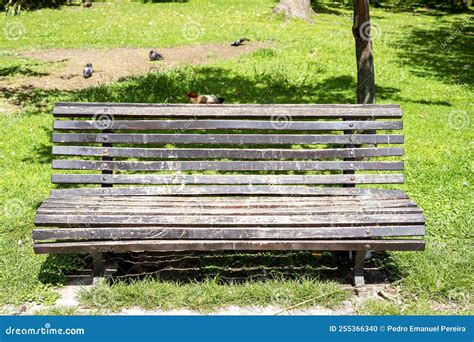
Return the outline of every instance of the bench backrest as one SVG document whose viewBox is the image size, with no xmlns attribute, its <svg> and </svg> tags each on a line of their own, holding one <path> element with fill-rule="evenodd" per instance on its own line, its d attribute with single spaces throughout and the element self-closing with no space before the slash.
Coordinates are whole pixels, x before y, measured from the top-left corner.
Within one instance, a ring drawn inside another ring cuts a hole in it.
<svg viewBox="0 0 474 342">
<path fill-rule="evenodd" d="M 402 129 L 402 113 L 399 105 L 169 105 L 90 103 L 58 103 L 54 110 L 53 156 L 53 170 L 75 170 L 52 175 L 52 182 L 59 184 L 98 184 L 104 188 L 119 184 L 160 186 L 164 184 L 221 186 L 220 189 L 233 189 L 237 186 L 268 186 L 323 185 L 353 187 L 357 184 L 403 183 L 403 162 L 395 158 L 403 155 L 403 135 L 390 131 Z"/>
</svg>

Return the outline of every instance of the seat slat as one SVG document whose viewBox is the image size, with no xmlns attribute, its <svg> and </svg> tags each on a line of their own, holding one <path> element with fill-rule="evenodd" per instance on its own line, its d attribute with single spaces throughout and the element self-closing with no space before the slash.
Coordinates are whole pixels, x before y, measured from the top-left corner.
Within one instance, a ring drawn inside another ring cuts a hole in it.
<svg viewBox="0 0 474 342">
<path fill-rule="evenodd" d="M 197 170 L 240 171 L 281 171 L 288 170 L 299 171 L 364 170 L 388 170 L 392 171 L 403 170 L 405 164 L 400 161 L 389 162 L 375 161 L 371 162 L 349 161 L 135 161 L 94 161 L 72 160 L 53 160 L 52 169 L 96 170 L 123 170 L 146 171 L 155 171 L 159 170 L 166 171 Z"/>
<path fill-rule="evenodd" d="M 107 210 L 111 212 L 119 211 L 124 213 L 133 211 L 140 212 L 167 212 L 166 214 L 174 212 L 183 212 L 183 208 L 191 213 L 199 209 L 223 213 L 245 209 L 251 211 L 263 210 L 265 214 L 283 212 L 318 212 L 323 211 L 328 212 L 340 212 L 343 210 L 350 212 L 368 212 L 372 211 L 377 212 L 397 212 L 413 210 L 419 212 L 416 205 L 408 201 L 404 203 L 384 204 L 383 208 L 374 203 L 363 204 L 342 202 L 329 202 L 325 205 L 318 205 L 303 203 L 290 205 L 286 205 L 279 203 L 256 203 L 248 204 L 244 203 L 223 205 L 216 205 L 193 203 L 182 203 L 176 202 L 169 204 L 166 203 L 153 205 L 139 204 L 131 202 L 117 203 L 43 203 L 38 210 L 38 212 L 45 213 L 57 213 L 69 211 L 74 213 L 83 212 L 89 213 L 94 212 L 106 212 Z M 177 209 L 171 212 L 171 208 Z M 96 209 L 100 206 L 100 210 Z"/>
<path fill-rule="evenodd" d="M 185 213 L 185 209 L 190 213 L 196 212 L 197 208 L 207 212 L 224 213 L 241 212 L 243 208 L 251 212 L 258 212 L 268 216 L 271 212 L 278 213 L 315 213 L 323 211 L 327 213 L 348 211 L 346 212 L 387 212 L 391 213 L 396 212 L 422 212 L 416 205 L 409 203 L 386 205 L 384 208 L 371 204 L 358 205 L 353 203 L 335 203 L 328 203 L 326 206 L 322 205 L 309 205 L 304 203 L 299 206 L 297 204 L 284 206 L 286 205 L 267 203 L 247 205 L 247 204 L 215 206 L 205 204 L 201 205 L 197 203 L 191 204 L 178 203 L 157 205 L 153 206 L 137 205 L 132 203 L 112 204 L 93 203 L 83 204 L 75 204 L 45 203 L 41 205 L 37 212 L 50 214 L 71 212 L 76 213 L 114 213 L 118 211 L 122 213 L 145 212 L 150 213 L 162 213 L 168 215 L 173 212 L 180 213 Z M 100 210 L 96 209 L 100 206 Z M 171 208 L 175 209 L 172 212 Z"/>
<path fill-rule="evenodd" d="M 109 202 L 113 204 L 120 203 L 134 203 L 148 205 L 174 203 L 181 203 L 185 204 L 198 202 L 203 204 L 222 205 L 229 205 L 245 203 L 272 203 L 288 205 L 292 203 L 306 203 L 314 205 L 319 205 L 327 203 L 337 203 L 341 202 L 360 203 L 380 203 L 381 207 L 387 203 L 406 202 L 412 203 L 405 194 L 402 199 L 398 197 L 399 192 L 388 190 L 389 194 L 383 193 L 384 197 L 380 197 L 378 192 L 374 193 L 355 195 L 346 191 L 340 194 L 332 194 L 332 193 L 299 197 L 292 194 L 287 194 L 287 196 L 267 195 L 248 195 L 244 196 L 236 195 L 201 195 L 197 196 L 163 195 L 154 196 L 140 195 L 132 195 L 124 197 L 120 196 L 98 194 L 94 195 L 88 194 L 83 196 L 79 195 L 73 197 L 69 196 L 60 196 L 50 197 L 45 200 L 45 203 L 107 203 Z M 372 197 L 375 193 L 378 197 Z"/>
<path fill-rule="evenodd" d="M 38 213 L 35 219 L 36 226 L 89 226 L 130 226 L 153 225 L 174 226 L 178 225 L 201 226 L 247 226 L 251 225 L 258 226 L 321 226 L 333 224 L 354 225 L 352 224 L 360 225 L 375 224 L 379 225 L 396 224 L 419 224 L 424 223 L 424 218 L 422 214 L 391 214 L 364 212 L 366 213 L 332 213 L 329 215 L 276 215 L 270 216 L 260 215 L 244 216 L 222 215 L 217 216 L 203 215 L 178 215 L 180 216 L 166 215 L 149 216 L 141 215 L 76 215 L 72 213 L 65 215 L 44 214 Z"/>
<path fill-rule="evenodd" d="M 291 144 L 403 144 L 404 140 L 404 136 L 395 134 L 335 134 L 331 135 L 315 134 L 294 135 L 284 134 L 153 134 L 149 134 L 79 133 L 53 133 L 52 139 L 54 143 L 79 143 L 144 144 L 209 144 L 213 145 L 217 144 L 228 145 L 268 145 Z"/>
<path fill-rule="evenodd" d="M 400 190 L 370 189 L 358 188 L 331 188 L 300 186 L 288 186 L 240 185 L 200 186 L 181 186 L 170 185 L 157 187 L 147 186 L 143 186 L 118 188 L 86 188 L 64 189 L 55 189 L 51 190 L 51 196 L 63 197 L 66 196 L 89 196 L 99 195 L 122 196 L 145 196 L 178 195 L 276 195 L 288 196 L 290 194 L 294 196 L 369 196 L 374 199 L 384 198 L 397 199 L 403 199 L 408 198 L 406 194 Z"/>
<path fill-rule="evenodd" d="M 306 207 L 294 207 L 290 208 L 280 207 L 272 208 L 272 212 L 265 208 L 203 208 L 198 206 L 192 207 L 176 207 L 171 211 L 169 207 L 156 207 L 152 208 L 140 207 L 105 207 L 99 204 L 94 207 L 79 208 L 63 207 L 40 207 L 36 213 L 47 215 L 61 214 L 68 215 L 88 215 L 93 213 L 95 215 L 133 215 L 137 214 L 150 216 L 157 215 L 222 215 L 226 214 L 233 215 L 311 215 L 330 215 L 334 213 L 353 213 L 366 214 L 370 215 L 375 213 L 380 214 L 405 214 L 421 213 L 421 209 L 414 207 L 392 207 L 386 208 L 342 205 L 338 206 Z"/>
<path fill-rule="evenodd" d="M 111 196 L 96 197 L 94 196 L 67 196 L 63 197 L 51 197 L 45 200 L 42 205 L 56 205 L 60 206 L 83 205 L 93 205 L 100 204 L 105 206 L 128 205 L 142 206 L 146 207 L 153 206 L 169 205 L 200 206 L 220 207 L 243 206 L 279 206 L 283 207 L 294 206 L 323 206 L 336 204 L 374 206 L 382 207 L 415 205 L 415 203 L 407 199 L 374 198 L 361 201 L 358 197 L 346 196 L 318 197 L 317 199 L 313 197 L 274 197 L 268 196 L 256 198 L 244 196 L 239 200 L 234 197 L 202 197 L 183 197 L 155 196 L 142 197 L 132 196 L 123 197 Z"/>
<path fill-rule="evenodd" d="M 144 227 L 122 228 L 76 228 L 72 229 L 64 228 L 46 228 L 33 230 L 33 240 L 113 240 L 142 239 L 217 239 L 307 239 L 330 238 L 361 238 L 407 236 L 422 236 L 425 232 L 424 225 L 416 226 L 385 226 L 339 227 L 297 228 L 293 227 L 287 228 L 254 228 L 250 227 L 242 228 L 212 228 L 200 227 L 196 228 L 180 227 Z"/>
<path fill-rule="evenodd" d="M 119 200 L 114 200 L 110 198 L 96 199 L 85 197 L 70 197 L 58 198 L 52 197 L 43 202 L 38 210 L 50 209 L 59 211 L 63 209 L 67 210 L 82 209 L 95 210 L 99 207 L 102 209 L 138 210 L 143 209 L 168 208 L 166 209 L 175 208 L 177 209 L 184 208 L 191 210 L 198 208 L 209 209 L 218 209 L 222 210 L 240 208 L 240 209 L 247 208 L 252 209 L 261 208 L 277 210 L 288 210 L 296 208 L 303 210 L 315 210 L 324 209 L 330 211 L 333 209 L 346 208 L 358 208 L 358 210 L 375 210 L 381 208 L 401 208 L 416 207 L 415 203 L 407 199 L 395 200 L 389 200 L 381 198 L 377 199 L 360 201 L 361 200 L 324 197 L 320 200 L 309 200 L 301 201 L 304 197 L 300 198 L 296 197 L 283 197 L 283 200 L 278 201 L 274 200 L 265 200 L 265 198 L 249 200 L 231 201 L 224 198 L 217 198 L 212 201 L 197 198 L 190 200 L 185 197 L 181 197 L 181 200 L 171 199 L 162 199 L 155 197 L 151 197 L 146 201 L 142 200 L 126 199 L 134 197 L 116 198 Z"/>
<path fill-rule="evenodd" d="M 109 120 L 54 120 L 54 129 L 59 130 L 131 130 L 135 131 L 150 130 L 178 130 L 182 131 L 193 130 L 216 130 L 229 129 L 246 130 L 250 129 L 255 130 L 288 130 L 311 131 L 364 130 L 398 130 L 402 129 L 402 121 L 290 121 L 286 122 L 270 121 L 244 120 Z"/>
<path fill-rule="evenodd" d="M 145 158 L 170 158 L 187 159 L 218 158 L 241 159 L 309 159 L 342 158 L 377 157 L 390 156 L 402 156 L 404 151 L 403 148 L 397 147 L 371 148 L 364 148 L 358 147 L 352 148 L 330 149 L 226 149 L 222 148 L 212 149 L 181 148 L 183 149 L 149 148 L 103 147 L 77 146 L 60 146 L 53 146 L 52 153 L 54 155 L 89 156 L 97 156 Z"/>
<path fill-rule="evenodd" d="M 105 115 L 116 117 L 198 117 L 282 117 L 329 118 L 399 118 L 403 115 L 399 105 L 343 105 L 277 104 L 254 105 L 250 104 L 234 105 L 209 105 L 137 104 L 97 103 L 57 103 L 52 114 L 57 117 L 87 117 Z"/>
<path fill-rule="evenodd" d="M 379 240 L 369 239 L 367 240 L 251 240 L 244 241 L 240 240 L 143 240 L 119 241 L 95 241 L 73 242 L 39 243 L 34 244 L 35 253 L 41 254 L 48 253 L 95 252 L 120 251 L 130 251 L 134 252 L 149 251 L 181 251 L 198 250 L 203 251 L 226 250 L 317 250 L 371 250 L 376 251 L 399 250 L 424 250 L 426 243 L 422 240 Z"/>
</svg>

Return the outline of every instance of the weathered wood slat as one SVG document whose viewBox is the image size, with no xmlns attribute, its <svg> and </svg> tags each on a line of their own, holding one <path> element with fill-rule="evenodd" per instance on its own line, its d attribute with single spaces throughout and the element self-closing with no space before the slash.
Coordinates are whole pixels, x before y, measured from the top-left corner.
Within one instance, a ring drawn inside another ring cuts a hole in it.
<svg viewBox="0 0 474 342">
<path fill-rule="evenodd" d="M 129 201 L 117 197 L 116 198 L 121 200 L 101 199 L 90 199 L 86 197 L 77 198 L 75 197 L 55 198 L 53 197 L 43 202 L 38 210 L 46 209 L 59 210 L 63 208 L 71 210 L 78 209 L 83 209 L 96 210 L 97 208 L 104 209 L 129 209 L 133 210 L 159 208 L 174 208 L 178 209 L 183 208 L 190 210 L 198 208 L 211 209 L 233 209 L 237 208 L 242 209 L 246 208 L 253 209 L 257 208 L 274 209 L 288 209 L 297 208 L 303 210 L 312 210 L 324 208 L 329 211 L 335 208 L 357 208 L 360 210 L 373 210 L 381 208 L 401 208 L 416 207 L 415 203 L 409 200 L 404 199 L 400 200 L 388 200 L 384 199 L 364 200 L 363 201 L 349 198 L 344 199 L 325 197 L 321 200 L 305 201 L 299 200 L 298 197 L 293 198 L 285 197 L 281 201 L 260 199 L 235 201 L 219 198 L 214 201 L 204 200 L 190 200 L 186 197 L 181 197 L 181 201 L 177 200 L 162 200 L 158 197 L 149 197 L 149 201 L 137 200 L 131 200 Z"/>
<path fill-rule="evenodd" d="M 240 120 L 109 120 L 54 120 L 54 129 L 59 130 L 131 130 L 135 131 L 150 130 L 178 130 L 182 131 L 193 130 L 212 130 L 231 129 L 246 130 L 250 129 L 255 130 L 288 130 L 311 131 L 330 131 L 354 129 L 355 130 L 365 130 L 369 129 L 378 130 L 398 130 L 402 129 L 402 121 L 289 121 L 282 124 L 274 121 Z"/>
<path fill-rule="evenodd" d="M 409 197 L 401 190 L 344 188 L 331 188 L 300 186 L 292 186 L 236 185 L 232 186 L 228 185 L 214 186 L 178 186 L 170 185 L 157 187 L 147 186 L 117 188 L 86 188 L 64 189 L 55 189 L 51 190 L 51 196 L 61 197 L 66 196 L 95 196 L 99 195 L 120 196 L 136 196 L 189 195 L 278 195 L 288 196 L 290 194 L 294 196 L 369 196 L 375 199 L 383 198 L 398 199 L 405 199 Z"/>
<path fill-rule="evenodd" d="M 204 251 L 223 250 L 371 250 L 375 251 L 396 250 L 412 250 L 419 251 L 424 250 L 425 244 L 424 240 L 378 240 L 371 239 L 367 240 L 254 240 L 245 241 L 237 240 L 194 240 L 190 241 L 182 240 L 142 240 L 120 241 L 95 241 L 73 242 L 43 243 L 34 243 L 34 249 L 37 254 L 52 253 L 93 252 L 120 251 L 130 251 L 134 252 L 149 251 L 179 251 L 200 250 Z"/>
<path fill-rule="evenodd" d="M 208 212 L 213 212 L 217 214 L 238 212 L 243 215 L 249 215 L 260 210 L 264 215 L 268 215 L 280 213 L 317 213 L 323 211 L 324 213 L 345 212 L 378 212 L 399 213 L 414 212 L 421 213 L 421 209 L 410 203 L 388 205 L 384 207 L 379 207 L 375 205 L 359 205 L 351 203 L 329 203 L 326 205 L 311 205 L 303 204 L 300 206 L 296 205 L 266 204 L 251 204 L 216 206 L 205 204 L 201 205 L 197 203 L 189 204 L 182 204 L 178 203 L 170 204 L 151 205 L 149 206 L 133 204 L 69 204 L 43 203 L 37 211 L 39 213 L 49 213 L 53 214 L 64 213 L 84 213 L 88 214 L 93 213 L 132 213 L 136 212 L 145 213 L 159 213 L 163 212 L 167 215 L 174 213 L 178 214 L 187 213 L 192 214 L 198 210 Z"/>
<path fill-rule="evenodd" d="M 286 170 L 303 171 L 353 170 L 387 170 L 394 171 L 403 170 L 405 164 L 400 161 L 369 161 L 365 162 L 357 161 L 95 161 L 73 160 L 53 160 L 52 167 L 56 169 L 95 170 L 123 170 L 146 171 L 156 171 L 160 170 L 170 171 L 193 170 L 246 171 L 282 171 Z"/>
<path fill-rule="evenodd" d="M 315 118 L 401 118 L 402 112 L 399 105 L 318 105 L 306 104 L 302 105 L 294 104 L 272 104 L 256 105 L 249 104 L 235 105 L 216 105 L 150 104 L 127 104 L 105 103 L 57 103 L 52 114 L 57 117 L 71 117 L 109 115 L 115 117 L 183 117 L 276 117 L 280 116 L 296 118 L 300 117 Z"/>
<path fill-rule="evenodd" d="M 210 240 L 231 239 L 303 239 L 332 238 L 361 238 L 407 236 L 422 236 L 425 232 L 424 225 L 416 226 L 387 226 L 339 227 L 297 228 L 256 228 L 252 227 L 240 228 L 208 228 L 202 227 L 198 228 L 178 227 L 145 227 L 123 228 L 76 228 L 72 229 L 62 228 L 50 228 L 34 229 L 33 234 L 33 240 L 95 240 L 156 239 L 206 239 Z"/>
<path fill-rule="evenodd" d="M 275 215 L 271 216 L 259 215 L 246 216 L 230 215 L 221 215 L 217 216 L 205 215 L 158 215 L 154 216 L 136 215 L 78 215 L 70 213 L 66 215 L 43 214 L 39 213 L 36 215 L 35 222 L 37 226 L 109 226 L 123 226 L 121 227 L 147 225 L 178 226 L 182 225 L 197 226 L 267 226 L 321 226 L 334 224 L 347 225 L 356 225 L 379 224 L 385 225 L 392 224 L 420 224 L 424 223 L 424 218 L 422 214 L 399 214 L 364 212 L 366 213 L 331 213 L 327 215 L 316 215 L 312 214 L 300 215 Z"/>
<path fill-rule="evenodd" d="M 309 159 L 342 158 L 380 157 L 387 156 L 403 156 L 404 149 L 399 147 L 375 148 L 365 148 L 359 147 L 343 149 L 254 149 L 226 149 L 222 148 L 212 149 L 204 148 L 200 149 L 194 148 L 169 149 L 165 148 L 138 148 L 112 147 L 108 148 L 84 146 L 67 146 L 60 145 L 52 147 L 52 155 L 91 156 L 103 157 L 101 156 L 120 157 L 147 158 L 166 158 L 189 159 L 213 159 L 218 158 L 241 159 Z"/>
<path fill-rule="evenodd" d="M 126 197 L 122 199 L 116 196 L 117 200 L 113 200 L 109 197 L 103 199 L 82 197 L 53 197 L 46 200 L 42 203 L 41 207 L 92 207 L 99 206 L 104 207 L 127 206 L 136 207 L 185 206 L 196 207 L 214 207 L 218 208 L 235 207 L 281 207 L 285 208 L 290 207 L 311 207 L 340 205 L 349 206 L 372 207 L 399 207 L 416 206 L 416 204 L 410 200 L 398 199 L 393 200 L 389 199 L 378 199 L 362 201 L 348 197 L 341 199 L 335 196 L 334 200 L 330 197 L 323 197 L 324 200 L 318 201 L 311 200 L 305 201 L 305 197 L 283 197 L 281 201 L 263 199 L 259 200 L 246 200 L 244 197 L 241 201 L 227 200 L 224 198 L 218 198 L 214 201 L 204 200 L 201 201 L 195 198 L 181 197 L 181 201 L 175 199 L 171 200 L 162 199 L 159 197 L 148 197 L 148 201 L 133 199 L 134 197 Z M 128 198 L 133 198 L 129 201 L 125 200 Z"/>
<path fill-rule="evenodd" d="M 373 184 L 396 183 L 403 183 L 403 174 L 373 174 L 365 175 L 361 174 L 355 175 L 181 175 L 177 176 L 173 175 L 120 175 L 76 174 L 53 174 L 51 179 L 52 183 L 63 184 L 150 184 L 154 185 L 165 184 Z"/>
<path fill-rule="evenodd" d="M 260 204 L 271 203 L 285 205 L 301 205 L 305 204 L 318 205 L 324 205 L 327 203 L 344 203 L 373 204 L 383 206 L 390 203 L 397 203 L 397 202 L 414 204 L 414 202 L 408 200 L 406 195 L 402 199 L 397 196 L 377 197 L 373 198 L 370 196 L 346 194 L 338 195 L 327 195 L 311 196 L 311 195 L 299 197 L 290 195 L 284 196 L 274 196 L 270 195 L 262 196 L 254 196 L 250 195 L 242 196 L 221 196 L 217 195 L 213 196 L 165 196 L 130 196 L 96 195 L 53 197 L 46 199 L 43 203 L 54 203 L 58 204 L 73 203 L 85 204 L 88 203 L 100 203 L 104 204 L 109 203 L 113 205 L 118 204 L 131 204 L 136 203 L 140 205 L 167 204 L 174 204 L 178 203 L 189 204 L 196 203 L 214 205 L 220 206 L 242 204 Z"/>
<path fill-rule="evenodd" d="M 355 206 L 339 205 L 341 206 L 311 207 L 273 208 L 272 212 L 265 208 L 203 208 L 199 206 L 189 207 L 175 207 L 171 211 L 169 207 L 156 207 L 152 208 L 140 207 L 105 207 L 98 205 L 94 207 L 81 208 L 61 207 L 41 207 L 37 210 L 37 214 L 52 215 L 62 214 L 67 215 L 133 215 L 137 214 L 144 215 L 210 215 L 225 215 L 229 214 L 234 215 L 311 215 L 330 215 L 334 213 L 348 213 L 371 214 L 375 213 L 380 214 L 390 214 L 421 213 L 421 209 L 414 207 L 398 207 L 386 208 Z"/>
<path fill-rule="evenodd" d="M 403 144 L 404 140 L 404 136 L 395 134 L 355 134 L 351 135 L 345 134 L 307 134 L 303 135 L 279 134 L 158 134 L 106 133 L 53 133 L 52 139 L 54 143 L 110 143 L 115 144 L 119 143 L 126 144 L 214 144 L 228 145 L 268 145 L 291 144 Z"/>
</svg>

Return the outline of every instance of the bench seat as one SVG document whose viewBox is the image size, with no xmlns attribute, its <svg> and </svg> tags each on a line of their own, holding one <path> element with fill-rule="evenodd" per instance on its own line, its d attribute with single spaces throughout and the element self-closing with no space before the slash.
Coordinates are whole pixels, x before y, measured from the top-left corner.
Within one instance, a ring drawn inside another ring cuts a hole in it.
<svg viewBox="0 0 474 342">
<path fill-rule="evenodd" d="M 251 250 L 258 249 L 271 250 L 302 249 L 315 250 L 319 249 L 332 250 L 372 250 L 383 249 L 418 250 L 423 248 L 424 242 L 419 240 L 374 240 L 379 238 L 424 236 L 424 219 L 421 209 L 401 191 L 385 191 L 377 190 L 360 195 L 348 195 L 318 196 L 218 196 L 88 196 L 74 195 L 74 191 L 65 190 L 46 200 L 38 209 L 35 224 L 46 227 L 34 230 L 35 251 L 39 253 L 83 251 L 88 252 L 100 251 L 187 250 L 199 249 L 218 250 Z M 339 239 L 329 243 L 323 239 Z"/>
<path fill-rule="evenodd" d="M 252 250 L 325 250 L 354 252 L 354 285 L 364 285 L 362 269 L 366 252 L 391 250 L 420 251 L 424 249 L 425 220 L 421 209 L 401 190 L 377 189 L 373 185 L 403 183 L 403 136 L 392 131 L 402 130 L 401 109 L 396 105 L 193 105 L 103 104 L 59 103 L 54 110 L 53 156 L 58 156 L 53 162 L 52 182 L 58 186 L 38 209 L 33 234 L 35 253 L 93 253 L 94 275 L 103 275 L 103 257 L 105 252 Z"/>
</svg>

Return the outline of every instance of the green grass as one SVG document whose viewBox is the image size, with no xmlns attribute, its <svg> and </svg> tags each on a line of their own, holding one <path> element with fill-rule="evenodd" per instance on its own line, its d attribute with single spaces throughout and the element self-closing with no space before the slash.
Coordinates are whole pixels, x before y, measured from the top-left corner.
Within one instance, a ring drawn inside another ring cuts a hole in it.
<svg viewBox="0 0 474 342">
<path fill-rule="evenodd" d="M 448 305 L 434 302 L 422 298 L 421 300 L 406 300 L 400 303 L 379 299 L 368 299 L 362 302 L 356 309 L 357 314 L 364 315 L 454 315 L 458 314 L 467 315 L 471 315 L 473 311 L 452 303 Z"/>
<path fill-rule="evenodd" d="M 90 316 L 93 315 L 105 315 L 109 312 L 106 310 L 91 310 L 82 308 L 75 306 L 44 306 L 38 310 L 34 311 L 33 315 L 48 316 L 65 316 L 86 315 Z"/>
<path fill-rule="evenodd" d="M 313 279 L 302 279 L 295 280 L 283 280 L 258 281 L 242 284 L 229 284 L 221 285 L 217 280 L 211 280 L 189 283 L 162 282 L 148 279 L 129 283 L 119 282 L 112 285 L 101 284 L 88 291 L 83 291 L 80 295 L 81 303 L 96 309 L 105 308 L 115 310 L 123 308 L 138 307 L 146 309 L 154 309 L 169 310 L 183 308 L 194 310 L 207 311 L 227 306 L 278 306 L 286 309 L 295 306 L 302 308 L 317 305 L 333 308 L 348 298 L 348 293 L 342 289 L 336 282 L 323 282 Z"/>
<path fill-rule="evenodd" d="M 173 2 L 156 4 L 126 3 L 95 3 L 93 7 L 87 10 L 77 6 L 64 6 L 62 10 L 50 9 L 24 13 L 19 17 L 1 16 L 0 25 L 8 27 L 14 40 L 0 40 L 0 49 L 12 48 L 17 49 L 20 45 L 22 49 L 41 47 L 41 48 L 77 48 L 125 46 L 133 47 L 152 46 L 160 47 L 226 41 L 232 41 L 241 36 L 251 36 L 255 39 L 263 40 L 272 36 L 272 31 L 276 28 L 270 19 L 272 2 L 259 0 L 255 1 L 236 2 L 227 0 L 218 2 L 206 1 L 191 1 L 180 3 Z"/>
<path fill-rule="evenodd" d="M 54 307 L 48 307 L 42 308 L 34 312 L 35 315 L 47 316 L 46 315 L 51 316 L 49 315 L 62 316 L 68 316 L 77 315 L 78 313 L 77 309 L 75 307 L 63 306 L 58 306 Z"/>
<path fill-rule="evenodd" d="M 101 4 L 88 11 L 66 7 L 61 10 L 41 10 L 11 17 L 0 16 L 0 27 L 15 21 L 26 27 L 26 34 L 17 40 L 0 39 L 1 60 L 13 67 L 10 77 L 25 77 L 25 69 L 43 73 L 49 67 L 15 57 L 14 52 L 36 48 L 89 47 L 103 48 L 120 46 L 155 47 L 211 42 L 228 42 L 240 36 L 268 42 L 269 47 L 249 55 L 200 67 L 189 66 L 174 70 L 127 79 L 115 84 L 75 92 L 31 90 L 4 93 L 8 103 L 18 106 L 16 111 L 0 108 L 0 206 L 0 267 L 0 303 L 20 304 L 25 301 L 52 302 L 56 297 L 51 287 L 64 282 L 64 272 L 84 264 L 81 258 L 64 259 L 33 255 L 31 236 L 35 210 L 50 190 L 51 159 L 50 155 L 51 109 L 55 101 L 186 102 L 183 94 L 187 89 L 220 94 L 229 103 L 353 103 L 355 99 L 355 64 L 350 11 L 330 6 L 318 14 L 314 26 L 298 21 L 287 22 L 271 15 L 272 1 L 250 1 L 243 3 L 230 1 L 210 2 L 196 0 L 183 3 L 125 3 Z M 473 181 L 472 172 L 473 110 L 472 25 L 467 14 L 435 16 L 428 13 L 390 12 L 378 9 L 371 12 L 378 31 L 374 43 L 377 103 L 400 103 L 404 111 L 405 155 L 405 184 L 401 187 L 423 208 L 427 223 L 427 250 L 423 253 L 402 252 L 390 254 L 389 258 L 381 260 L 392 282 L 401 286 L 401 299 L 412 313 L 427 313 L 440 303 L 456 309 L 450 311 L 465 313 L 472 309 L 473 280 L 472 227 Z M 103 285 L 82 296 L 84 302 L 94 307 L 93 296 L 103 293 L 113 298 L 113 307 L 158 305 L 164 307 L 194 307 L 209 308 L 226 304 L 243 304 L 258 300 L 263 304 L 290 304 L 304 298 L 306 285 L 318 293 L 335 288 L 332 283 L 316 282 L 311 285 L 285 278 L 278 284 L 272 281 L 238 286 L 201 282 L 186 284 L 146 281 L 129 284 L 121 282 L 109 286 Z M 199 23 L 202 34 L 189 39 L 182 32 L 185 23 Z M 369 303 L 365 312 L 382 313 L 398 308 Z M 275 299 L 278 288 L 288 295 L 283 300 Z M 447 49 L 440 48 L 443 42 L 449 42 Z M 231 290 L 240 297 L 225 294 Z M 441 304 L 435 314 L 444 310 Z M 220 15 L 209 15 L 208 10 Z"/>
</svg>

